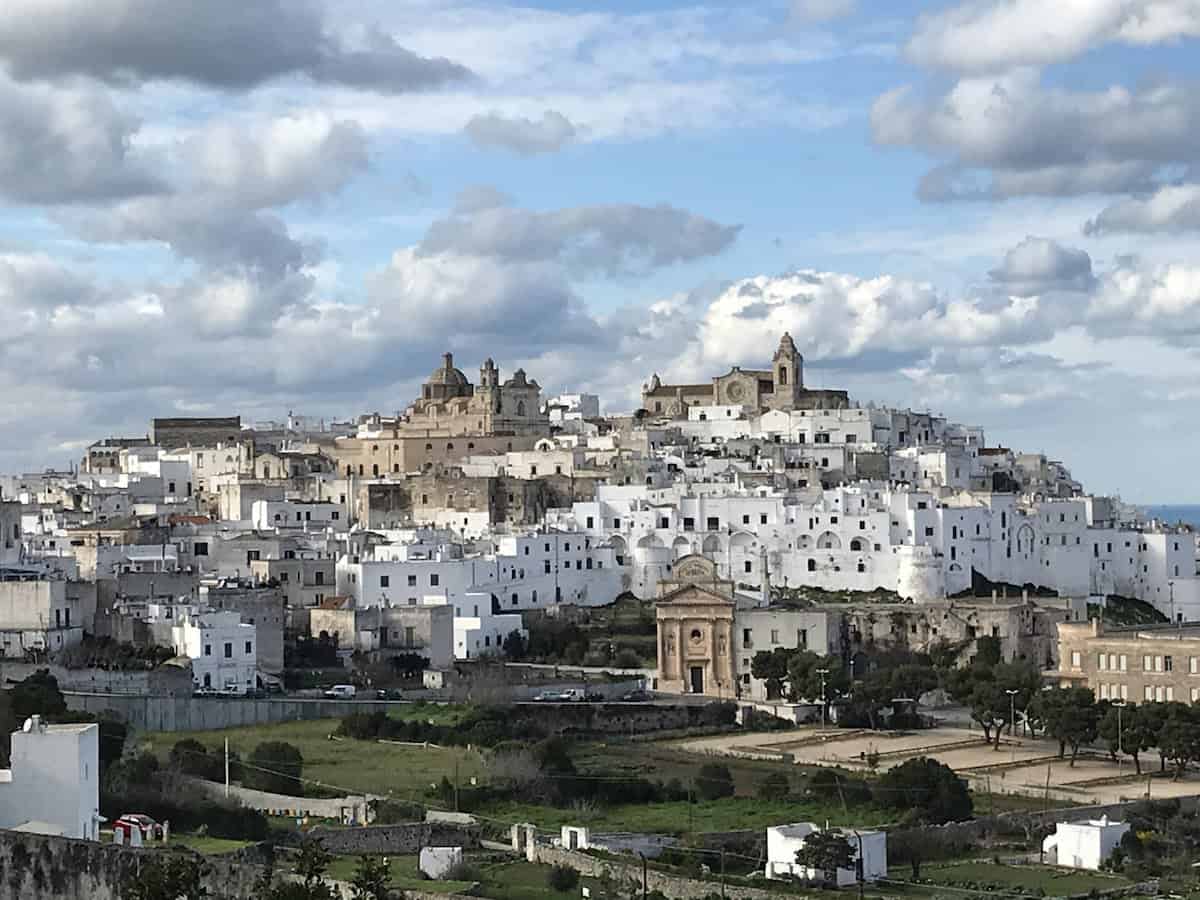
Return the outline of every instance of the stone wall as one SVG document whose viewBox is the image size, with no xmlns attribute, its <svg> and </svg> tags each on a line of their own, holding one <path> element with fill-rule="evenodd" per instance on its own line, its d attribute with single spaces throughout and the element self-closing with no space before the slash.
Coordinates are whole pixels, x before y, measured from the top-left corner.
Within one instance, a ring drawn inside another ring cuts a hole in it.
<svg viewBox="0 0 1200 900">
<path fill-rule="evenodd" d="M 476 826 L 466 826 L 441 823 L 409 823 L 402 824 L 344 828 L 330 828 L 319 826 L 310 830 L 310 837 L 320 839 L 325 850 L 336 855 L 347 854 L 415 854 L 424 846 L 458 846 L 468 849 L 478 848 L 480 844 L 480 829 Z"/>
<path fill-rule="evenodd" d="M 216 729 L 290 721 L 341 718 L 353 713 L 370 713 L 378 710 L 387 711 L 398 706 L 398 702 L 376 701 L 342 701 L 312 698 L 253 699 L 183 696 L 138 696 L 72 691 L 63 691 L 69 709 L 100 713 L 109 710 L 139 730 L 167 732 Z"/>
<path fill-rule="evenodd" d="M 641 863 L 627 863 L 595 857 L 582 852 L 565 850 L 537 843 L 527 846 L 527 858 L 532 862 L 550 865 L 562 865 L 574 869 L 584 876 L 601 878 L 607 877 L 626 888 L 632 896 L 641 892 L 643 873 Z M 671 900 L 701 900 L 721 892 L 720 880 L 700 880 L 671 875 L 648 867 L 646 873 L 646 891 L 658 891 Z M 779 900 L 779 892 L 737 885 L 726 887 L 726 895 L 743 900 Z"/>
<path fill-rule="evenodd" d="M 228 795 L 244 806 L 263 811 L 269 814 L 293 817 L 304 815 L 333 820 L 348 824 L 366 825 L 370 817 L 369 803 L 367 796 L 352 796 L 333 798 L 306 798 L 268 792 L 232 785 L 227 788 L 224 784 L 197 778 L 187 778 L 187 782 L 207 796 L 217 800 L 223 800 Z"/>
<path fill-rule="evenodd" d="M 7 685 L 23 680 L 41 669 L 47 669 L 57 679 L 60 690 L 107 694 L 145 695 L 157 694 L 190 696 L 193 689 L 190 669 L 164 666 L 151 671 L 139 670 L 122 671 L 93 668 L 69 669 L 63 666 L 0 661 L 0 685 Z"/>
<path fill-rule="evenodd" d="M 137 873 L 151 855 L 163 855 L 166 851 L 137 848 L 0 830 L 0 895 L 7 900 L 119 900 L 123 885 Z M 245 853 L 206 858 L 208 872 L 206 880 L 211 900 L 241 900 L 254 896 L 254 885 L 263 867 Z"/>
</svg>

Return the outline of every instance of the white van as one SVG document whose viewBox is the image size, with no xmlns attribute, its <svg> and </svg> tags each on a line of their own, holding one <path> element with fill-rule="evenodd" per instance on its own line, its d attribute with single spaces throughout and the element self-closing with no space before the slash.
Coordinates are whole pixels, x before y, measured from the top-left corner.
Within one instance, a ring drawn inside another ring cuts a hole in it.
<svg viewBox="0 0 1200 900">
<path fill-rule="evenodd" d="M 324 692 L 324 696 L 328 698 L 339 699 L 353 699 L 356 695 L 357 691 L 355 685 L 346 685 L 335 685 Z"/>
</svg>

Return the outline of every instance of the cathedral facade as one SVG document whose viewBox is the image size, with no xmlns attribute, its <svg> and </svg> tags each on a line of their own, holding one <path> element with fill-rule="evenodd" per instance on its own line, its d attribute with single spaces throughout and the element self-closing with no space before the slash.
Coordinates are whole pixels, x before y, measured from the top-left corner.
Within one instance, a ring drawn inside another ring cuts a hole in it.
<svg viewBox="0 0 1200 900">
<path fill-rule="evenodd" d="M 655 417 L 687 418 L 687 407 L 714 405 L 744 406 L 754 411 L 809 409 L 839 409 L 849 407 L 848 392 L 835 390 L 812 390 L 805 388 L 803 378 L 803 359 L 790 335 L 785 332 L 776 350 L 769 370 L 744 369 L 735 366 L 726 374 L 714 377 L 710 384 L 663 384 L 656 373 L 642 388 L 642 407 Z"/>
</svg>

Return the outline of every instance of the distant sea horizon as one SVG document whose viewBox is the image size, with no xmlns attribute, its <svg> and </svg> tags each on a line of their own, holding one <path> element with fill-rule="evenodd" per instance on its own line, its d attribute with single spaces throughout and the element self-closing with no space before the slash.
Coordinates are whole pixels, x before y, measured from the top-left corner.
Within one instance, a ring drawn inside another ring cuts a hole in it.
<svg viewBox="0 0 1200 900">
<path fill-rule="evenodd" d="M 1167 505 L 1143 505 L 1142 507 L 1150 517 L 1159 519 L 1169 524 L 1184 522 L 1200 530 L 1200 504 L 1169 504 Z"/>
</svg>

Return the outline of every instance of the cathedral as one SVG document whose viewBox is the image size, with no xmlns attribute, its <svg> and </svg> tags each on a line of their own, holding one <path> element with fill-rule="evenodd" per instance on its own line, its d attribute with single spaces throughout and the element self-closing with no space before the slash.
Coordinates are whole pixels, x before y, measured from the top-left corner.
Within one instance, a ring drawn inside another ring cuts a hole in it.
<svg viewBox="0 0 1200 900">
<path fill-rule="evenodd" d="M 405 425 L 423 431 L 434 430 L 451 434 L 487 435 L 491 434 L 544 435 L 549 433 L 548 419 L 541 409 L 541 389 L 537 382 L 529 380 L 523 369 L 517 369 L 512 377 L 502 383 L 499 371 L 490 357 L 481 365 L 478 385 L 473 385 L 461 370 L 455 367 L 452 354 L 447 352 L 440 367 L 433 372 L 422 386 L 421 395 L 407 411 Z"/>
<path fill-rule="evenodd" d="M 711 384 L 693 384 L 677 385 L 663 384 L 656 373 L 642 389 L 642 407 L 654 416 L 686 418 L 688 406 L 727 405 L 748 407 L 752 412 L 805 409 L 844 409 L 850 405 L 848 392 L 837 390 L 809 390 L 803 384 L 803 359 L 790 335 L 785 332 L 780 341 L 769 370 L 749 370 L 735 366 L 727 374 L 714 377 Z"/>
</svg>

